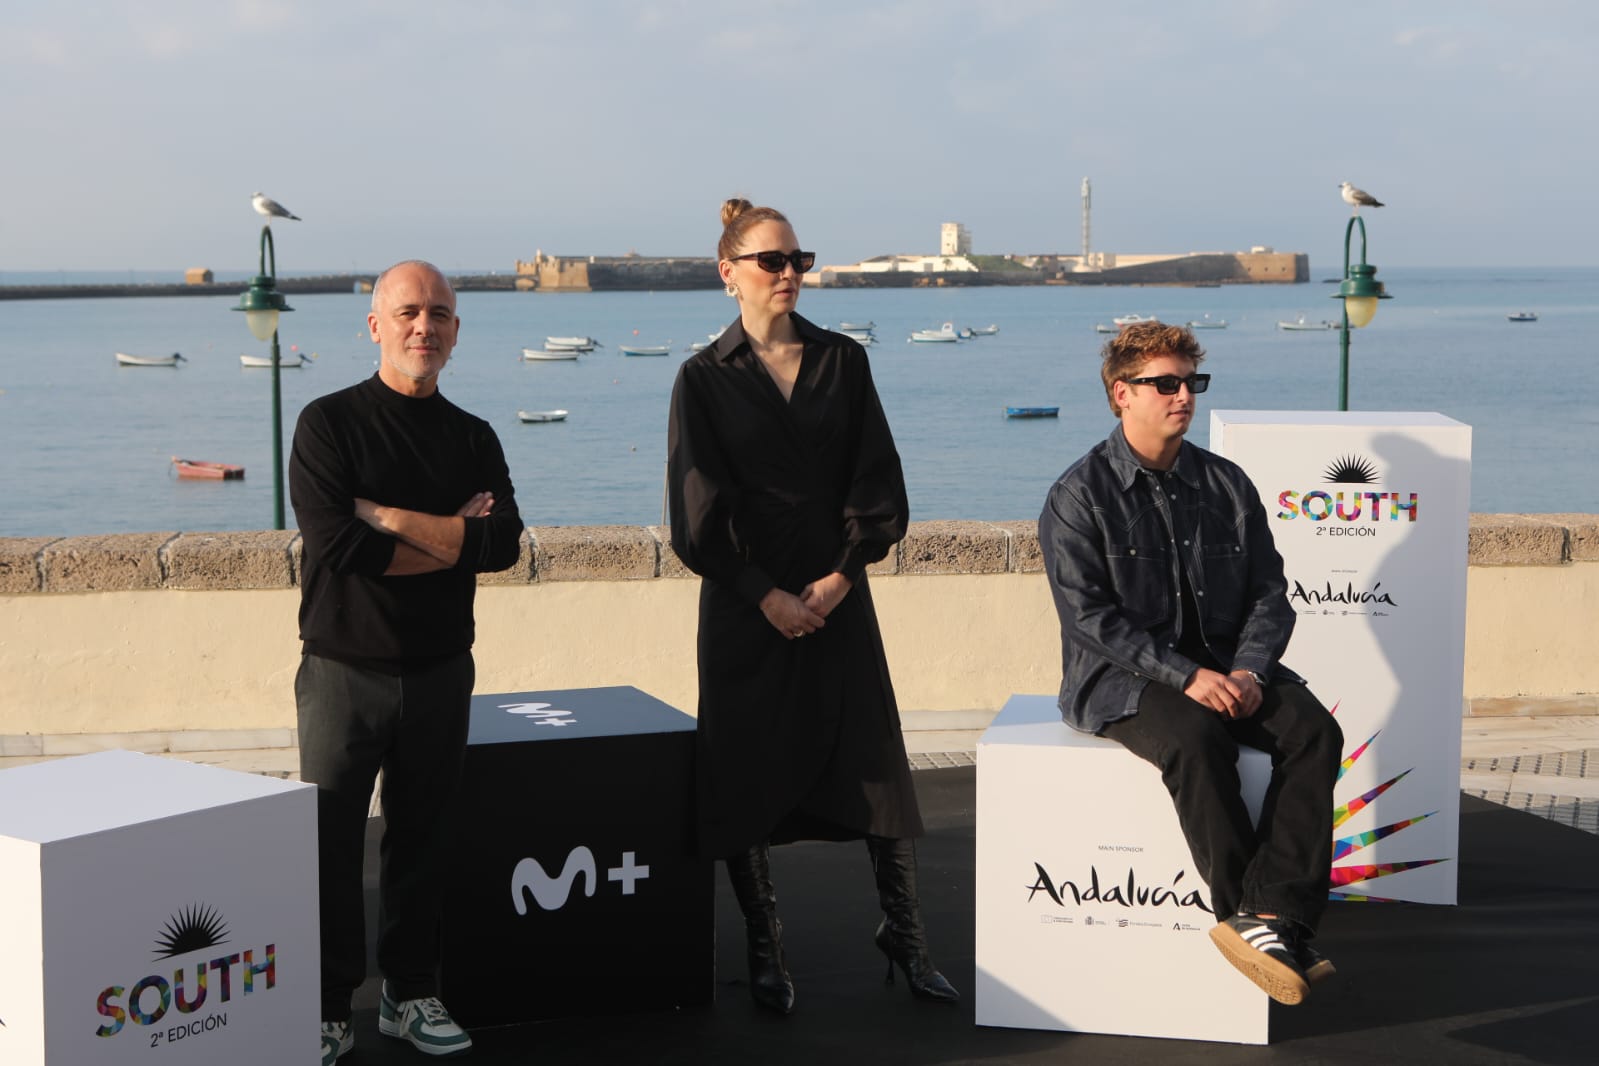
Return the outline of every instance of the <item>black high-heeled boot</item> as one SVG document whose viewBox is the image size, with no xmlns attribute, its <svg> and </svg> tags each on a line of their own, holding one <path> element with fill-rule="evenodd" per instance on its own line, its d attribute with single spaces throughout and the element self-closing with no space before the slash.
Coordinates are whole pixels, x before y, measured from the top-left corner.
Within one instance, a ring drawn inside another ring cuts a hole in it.
<svg viewBox="0 0 1599 1066">
<path fill-rule="evenodd" d="M 747 943 L 747 958 L 751 995 L 757 1004 L 784 1014 L 792 1013 L 795 1002 L 795 992 L 792 980 L 785 967 L 781 939 L 781 924 L 775 914 L 775 893 L 771 882 L 768 845 L 762 844 L 744 853 L 729 857 L 725 860 L 731 884 L 745 919 Z"/>
<path fill-rule="evenodd" d="M 896 964 L 903 971 L 912 994 L 921 999 L 950 1003 L 959 1000 L 959 994 L 929 959 L 925 935 L 919 912 L 914 848 L 911 840 L 867 837 L 867 846 L 872 859 L 877 888 L 885 918 L 876 931 L 874 941 L 889 961 L 885 983 L 892 984 Z"/>
</svg>

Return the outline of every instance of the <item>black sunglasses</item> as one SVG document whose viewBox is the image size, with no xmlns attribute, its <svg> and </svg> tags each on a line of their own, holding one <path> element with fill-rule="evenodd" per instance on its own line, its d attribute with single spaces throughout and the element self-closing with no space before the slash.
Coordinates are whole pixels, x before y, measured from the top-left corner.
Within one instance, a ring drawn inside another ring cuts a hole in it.
<svg viewBox="0 0 1599 1066">
<path fill-rule="evenodd" d="M 1187 385 L 1191 394 L 1200 394 L 1207 390 L 1212 375 L 1206 373 L 1194 373 L 1184 377 L 1170 374 L 1130 379 L 1125 382 L 1130 385 L 1153 385 L 1160 395 L 1176 395 L 1182 385 Z"/>
<path fill-rule="evenodd" d="M 816 256 L 814 252 L 800 251 L 789 253 L 773 250 L 745 254 L 733 257 L 731 261 L 754 260 L 761 269 L 769 273 L 780 274 L 785 264 L 791 264 L 797 273 L 804 274 L 814 266 Z"/>
</svg>

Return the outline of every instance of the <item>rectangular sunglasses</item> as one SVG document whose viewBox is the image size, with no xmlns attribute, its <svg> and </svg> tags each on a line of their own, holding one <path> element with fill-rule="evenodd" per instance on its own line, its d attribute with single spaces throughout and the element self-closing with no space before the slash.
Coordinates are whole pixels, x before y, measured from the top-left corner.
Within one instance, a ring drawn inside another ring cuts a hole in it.
<svg viewBox="0 0 1599 1066">
<path fill-rule="evenodd" d="M 745 254 L 733 257 L 732 261 L 748 260 L 753 259 L 762 270 L 775 274 L 781 273 L 785 264 L 791 264 L 797 273 L 804 274 L 813 267 L 816 256 L 814 252 L 796 251 L 792 253 L 771 250 Z"/>
<path fill-rule="evenodd" d="M 1207 390 L 1211 377 L 1210 373 L 1194 373 L 1184 377 L 1170 374 L 1129 379 L 1126 384 L 1133 385 L 1152 384 L 1160 395 L 1176 395 L 1181 386 L 1186 384 L 1192 394 L 1200 394 Z"/>
</svg>

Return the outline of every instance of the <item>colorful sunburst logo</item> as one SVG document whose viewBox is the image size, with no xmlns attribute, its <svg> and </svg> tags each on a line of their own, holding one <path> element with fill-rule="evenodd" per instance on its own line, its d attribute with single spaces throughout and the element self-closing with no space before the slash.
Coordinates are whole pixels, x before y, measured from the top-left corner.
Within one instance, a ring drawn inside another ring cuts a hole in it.
<svg viewBox="0 0 1599 1066">
<path fill-rule="evenodd" d="M 1434 811 L 1412 817 L 1365 832 L 1332 840 L 1333 867 L 1331 871 L 1329 898 L 1335 900 L 1370 902 L 1398 902 L 1388 897 L 1342 891 L 1347 886 L 1446 861 L 1438 858 L 1376 864 L 1337 864 L 1340 860 L 1377 841 L 1393 835 L 1438 813 Z M 1334 808 L 1333 829 L 1338 828 L 1409 774 L 1412 769 L 1407 769 L 1386 781 Z M 1371 747 L 1381 733 L 1380 729 L 1342 761 L 1337 776 L 1339 781 Z M 1329 713 L 1336 714 L 1338 709 L 1336 704 Z"/>
<path fill-rule="evenodd" d="M 229 931 L 222 917 L 210 907 L 200 904 L 193 904 L 169 918 L 157 938 L 153 954 L 158 958 L 167 958 L 202 950 L 227 942 Z"/>
<path fill-rule="evenodd" d="M 1355 455 L 1350 455 L 1339 458 L 1326 469 L 1323 475 L 1326 482 L 1344 484 L 1374 484 L 1378 482 L 1379 476 L 1377 469 L 1370 461 Z"/>
</svg>

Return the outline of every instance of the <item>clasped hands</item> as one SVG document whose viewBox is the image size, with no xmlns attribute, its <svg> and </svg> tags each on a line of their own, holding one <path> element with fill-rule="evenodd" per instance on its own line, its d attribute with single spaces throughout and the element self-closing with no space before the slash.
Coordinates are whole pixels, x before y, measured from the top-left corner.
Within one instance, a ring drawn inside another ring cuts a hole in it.
<svg viewBox="0 0 1599 1066">
<path fill-rule="evenodd" d="M 797 596 L 775 587 L 764 596 L 759 605 L 768 622 L 788 639 L 796 639 L 825 626 L 827 617 L 851 590 L 852 582 L 841 573 L 833 572 L 806 585 Z"/>
<path fill-rule="evenodd" d="M 1203 668 L 1197 669 L 1182 692 L 1189 698 L 1226 717 L 1240 719 L 1251 717 L 1261 706 L 1263 695 L 1259 685 L 1247 670 L 1236 670 L 1226 674 Z"/>
</svg>

